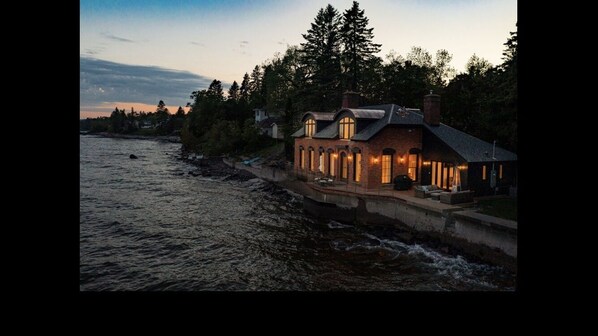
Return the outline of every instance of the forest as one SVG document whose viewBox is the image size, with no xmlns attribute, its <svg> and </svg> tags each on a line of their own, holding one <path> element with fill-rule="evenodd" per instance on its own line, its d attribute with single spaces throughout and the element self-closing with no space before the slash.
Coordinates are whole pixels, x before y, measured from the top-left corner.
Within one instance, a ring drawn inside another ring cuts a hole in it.
<svg viewBox="0 0 598 336">
<path fill-rule="evenodd" d="M 463 72 L 458 72 L 451 66 L 452 56 L 448 50 L 441 49 L 433 53 L 415 45 L 405 56 L 392 51 L 383 58 L 379 57 L 381 45 L 375 43 L 374 30 L 359 3 L 355 0 L 350 8 L 340 12 L 330 4 L 318 11 L 310 27 L 302 36 L 304 41 L 299 45 L 289 46 L 285 52 L 277 54 L 245 73 L 239 83 L 235 80 L 225 93 L 221 80 L 214 79 L 207 89 L 194 91 L 190 94 L 189 113 L 165 114 L 159 105 L 151 120 L 161 125 L 161 132 L 166 133 L 180 129 L 182 143 L 187 149 L 211 155 L 247 153 L 271 144 L 256 127 L 252 112 L 254 108 L 264 108 L 271 114 L 277 114 L 281 120 L 287 158 L 292 159 L 293 141 L 290 135 L 301 127 L 299 118 L 306 111 L 332 112 L 340 107 L 343 92 L 352 91 L 361 93 L 361 105 L 392 104 L 422 109 L 424 95 L 432 91 L 441 95 L 441 122 L 489 142 L 498 141 L 496 145 L 517 152 L 517 32 L 512 32 L 504 44 L 502 64 L 494 65 L 474 54 L 470 58 Z M 128 119 L 124 111 L 117 108 L 107 122 L 112 131 L 124 132 L 130 125 L 121 121 Z"/>
<path fill-rule="evenodd" d="M 341 13 L 331 5 L 319 10 L 309 30 L 302 35 L 305 41 L 298 46 L 290 46 L 283 54 L 276 54 L 244 75 L 239 85 L 237 81 L 233 82 L 225 95 L 220 80 L 214 80 L 208 89 L 192 92 L 190 110 L 182 131 L 182 139 L 185 146 L 206 153 L 230 153 L 256 147 L 252 108 L 263 108 L 280 116 L 283 122 L 287 157 L 291 158 L 293 139 L 288 136 L 300 127 L 299 118 L 306 111 L 330 112 L 340 107 L 342 93 L 346 91 L 360 92 L 363 105 L 394 103 L 402 106 L 422 108 L 423 98 L 430 90 L 442 96 L 441 121 L 451 126 L 490 142 L 496 140 L 499 146 L 517 152 L 517 32 L 512 32 L 504 45 L 503 62 L 497 66 L 474 54 L 470 57 L 464 72 L 457 73 L 451 65 L 452 55 L 446 49 L 437 50 L 434 55 L 420 47 L 412 47 L 407 56 L 392 52 L 383 59 L 375 55 L 380 52 L 381 45 L 374 42 L 374 30 L 359 3 L 354 1 L 352 7 Z"/>
</svg>

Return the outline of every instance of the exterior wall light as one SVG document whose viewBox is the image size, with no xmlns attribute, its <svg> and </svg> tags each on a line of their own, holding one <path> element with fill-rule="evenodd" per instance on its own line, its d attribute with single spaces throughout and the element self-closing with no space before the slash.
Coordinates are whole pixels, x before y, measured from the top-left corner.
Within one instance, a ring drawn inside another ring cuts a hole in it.
<svg viewBox="0 0 598 336">
<path fill-rule="evenodd" d="M 378 158 L 376 157 L 373 158 L 373 163 L 376 164 L 378 163 Z"/>
</svg>

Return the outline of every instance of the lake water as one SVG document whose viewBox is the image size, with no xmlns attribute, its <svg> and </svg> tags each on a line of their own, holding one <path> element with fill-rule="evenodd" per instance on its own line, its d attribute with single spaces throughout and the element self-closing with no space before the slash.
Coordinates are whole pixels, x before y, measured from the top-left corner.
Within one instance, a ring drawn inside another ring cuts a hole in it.
<svg viewBox="0 0 598 336">
<path fill-rule="evenodd" d="M 514 290 L 516 276 L 499 267 L 469 262 L 464 257 L 445 254 L 424 245 L 403 243 L 390 228 L 354 226 L 331 221 L 319 221 L 303 213 L 300 197 L 282 196 L 259 190 L 254 182 L 224 181 L 220 178 L 194 177 L 186 173 L 196 167 L 176 159 L 180 154 L 180 144 L 148 140 L 131 140 L 81 135 L 80 140 L 80 290 L 169 290 L 192 291 L 332 290 L 364 291 L 377 290 Z M 138 159 L 129 159 L 130 154 L 138 155 Z"/>
</svg>

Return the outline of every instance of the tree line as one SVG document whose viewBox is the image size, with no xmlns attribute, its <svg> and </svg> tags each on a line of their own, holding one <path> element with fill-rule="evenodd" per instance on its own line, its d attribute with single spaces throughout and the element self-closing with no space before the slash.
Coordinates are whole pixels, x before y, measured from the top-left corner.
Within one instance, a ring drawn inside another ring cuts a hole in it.
<svg viewBox="0 0 598 336">
<path fill-rule="evenodd" d="M 163 135 L 168 135 L 181 130 L 186 116 L 184 109 L 180 105 L 176 113 L 171 114 L 162 99 L 158 104 L 155 112 L 135 111 L 133 106 L 128 114 L 124 109 L 120 109 L 116 107 L 109 117 L 102 117 L 93 119 L 89 118 L 80 121 L 80 129 L 92 132 L 104 132 L 128 134 Z"/>
<path fill-rule="evenodd" d="M 375 55 L 380 52 L 381 45 L 374 43 L 374 30 L 359 3 L 355 0 L 350 8 L 341 13 L 330 4 L 319 10 L 309 29 L 302 35 L 304 42 L 296 46 L 289 46 L 285 52 L 276 54 L 244 75 L 240 83 L 234 81 L 225 94 L 221 81 L 214 79 L 207 89 L 195 91 L 190 94 L 190 111 L 186 116 L 181 106 L 176 114 L 170 114 L 161 100 L 155 112 L 147 113 L 115 109 L 110 118 L 98 118 L 96 124 L 89 128 L 103 129 L 114 132 L 139 132 L 140 125 L 150 123 L 157 134 L 171 134 L 180 128 L 183 147 L 210 155 L 227 153 L 236 154 L 253 151 L 272 144 L 273 140 L 261 134 L 253 119 L 253 108 L 264 108 L 271 114 L 280 116 L 287 158 L 292 159 L 293 139 L 289 136 L 300 127 L 299 118 L 304 111 L 332 112 L 340 107 L 343 91 L 353 91 L 361 93 L 361 105 L 393 103 L 408 107 L 423 108 L 423 97 L 432 90 L 442 96 L 441 121 L 451 126 L 490 142 L 497 139 L 497 145 L 517 152 L 517 32 L 512 32 L 506 42 L 501 65 L 494 65 L 474 54 L 468 61 L 465 71 L 459 73 L 451 66 L 452 56 L 446 49 L 437 50 L 434 55 L 420 47 L 414 47 L 404 56 L 392 51 L 383 59 Z"/>
<path fill-rule="evenodd" d="M 290 46 L 283 54 L 278 54 L 244 75 L 240 87 L 235 80 L 231 86 L 225 99 L 221 82 L 215 79 L 206 90 L 196 91 L 191 94 L 190 113 L 182 131 L 183 144 L 192 149 L 214 153 L 228 153 L 259 146 L 252 117 L 252 108 L 264 108 L 281 116 L 288 159 L 292 157 L 293 138 L 289 136 L 300 127 L 299 118 L 304 111 L 333 111 L 340 107 L 343 91 L 355 91 L 361 93 L 362 105 L 391 103 L 423 109 L 423 97 L 432 90 L 442 96 L 442 122 L 490 142 L 496 140 L 501 147 L 517 151 L 517 33 L 513 32 L 505 44 L 502 64 L 495 66 L 474 54 L 468 61 L 465 72 L 459 73 L 451 66 L 452 55 L 446 50 L 440 49 L 433 55 L 420 47 L 414 47 L 404 56 L 392 51 L 383 59 L 376 56 L 382 45 L 374 43 L 373 29 L 358 2 L 354 1 L 351 7 L 341 14 L 330 4 L 320 9 L 307 32 L 303 34 L 304 42 L 297 46 Z"/>
</svg>

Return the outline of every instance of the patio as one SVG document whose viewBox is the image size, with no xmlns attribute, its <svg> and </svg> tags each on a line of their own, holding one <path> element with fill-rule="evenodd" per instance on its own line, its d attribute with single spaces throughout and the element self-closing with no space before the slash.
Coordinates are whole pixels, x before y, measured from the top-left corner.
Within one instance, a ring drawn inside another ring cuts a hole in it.
<svg viewBox="0 0 598 336">
<path fill-rule="evenodd" d="M 378 189 L 367 189 L 361 186 L 337 180 L 331 183 L 327 181 L 323 183 L 319 181 L 315 181 L 305 182 L 309 187 L 317 191 L 324 193 L 342 194 L 358 196 L 371 196 L 378 197 L 393 198 L 404 202 L 433 210 L 442 212 L 447 210 L 452 211 L 460 210 L 464 208 L 469 208 L 473 206 L 473 202 L 452 205 L 450 204 L 441 203 L 440 199 L 424 198 L 419 198 L 415 196 L 415 189 L 401 191 L 393 189 L 393 185 L 388 185 Z"/>
</svg>

